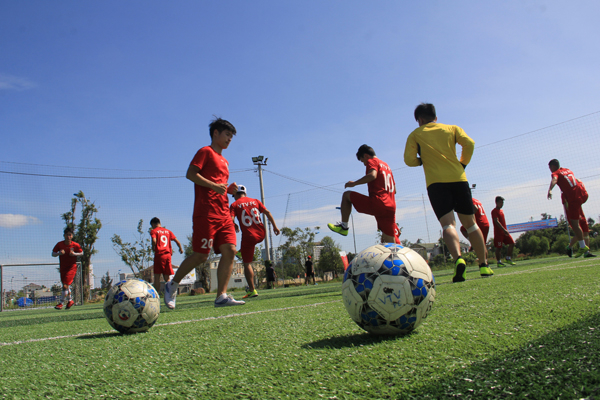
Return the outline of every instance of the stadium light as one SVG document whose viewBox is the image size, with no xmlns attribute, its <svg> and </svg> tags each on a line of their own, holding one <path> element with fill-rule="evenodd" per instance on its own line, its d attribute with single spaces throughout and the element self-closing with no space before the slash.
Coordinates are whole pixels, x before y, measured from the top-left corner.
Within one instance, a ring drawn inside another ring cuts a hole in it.
<svg viewBox="0 0 600 400">
<path fill-rule="evenodd" d="M 354 225 L 353 219 L 353 215 L 351 213 L 350 215 L 352 223 L 352 231 L 353 235 L 354 245 L 355 254 L 357 254 L 356 245 Z M 336 207 L 336 209 L 341 210 L 341 207 Z"/>
</svg>

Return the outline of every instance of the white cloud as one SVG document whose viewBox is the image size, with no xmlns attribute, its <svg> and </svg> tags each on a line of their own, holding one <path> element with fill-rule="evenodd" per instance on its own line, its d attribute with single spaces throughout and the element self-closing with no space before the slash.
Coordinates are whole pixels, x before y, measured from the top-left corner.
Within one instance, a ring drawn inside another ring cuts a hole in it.
<svg viewBox="0 0 600 400">
<path fill-rule="evenodd" d="M 24 90 L 31 89 L 37 86 L 35 83 L 25 78 L 18 77 L 10 75 L 0 73 L 0 90 L 16 90 L 20 91 Z"/>
<path fill-rule="evenodd" d="M 36 224 L 40 224 L 42 222 L 38 218 L 30 216 L 15 214 L 0 214 L 0 227 L 9 228 L 15 228 L 23 226 Z"/>
</svg>

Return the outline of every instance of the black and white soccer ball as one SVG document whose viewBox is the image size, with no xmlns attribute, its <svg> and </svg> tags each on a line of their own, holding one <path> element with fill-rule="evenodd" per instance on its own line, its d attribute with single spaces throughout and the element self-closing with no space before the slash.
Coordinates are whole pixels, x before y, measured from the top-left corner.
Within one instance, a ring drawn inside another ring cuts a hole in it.
<svg viewBox="0 0 600 400">
<path fill-rule="evenodd" d="M 113 328 L 122 333 L 130 333 L 145 332 L 153 326 L 159 317 L 160 309 L 160 299 L 158 294 L 151 284 L 141 279 L 130 279 L 121 281 L 112 287 L 107 293 L 104 304 L 104 313 L 108 322 Z"/>
<path fill-rule="evenodd" d="M 435 298 L 435 281 L 430 268 L 426 262 L 418 253 L 407 247 L 389 243 L 370 247 L 357 254 L 346 270 L 342 287 L 342 295 L 345 307 L 353 321 L 366 331 L 373 334 L 390 335 L 405 334 L 414 330 L 430 312 Z"/>
</svg>

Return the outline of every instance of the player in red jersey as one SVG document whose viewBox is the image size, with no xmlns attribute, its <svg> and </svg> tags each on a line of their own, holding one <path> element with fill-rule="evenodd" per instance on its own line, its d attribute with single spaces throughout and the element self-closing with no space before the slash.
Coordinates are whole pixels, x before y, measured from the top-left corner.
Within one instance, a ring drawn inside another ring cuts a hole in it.
<svg viewBox="0 0 600 400">
<path fill-rule="evenodd" d="M 474 214 L 476 223 L 480 230 L 483 236 L 484 242 L 485 243 L 487 242 L 487 238 L 489 231 L 489 222 L 485 213 L 485 211 L 480 201 L 474 198 L 472 198 Z M 468 233 L 465 227 L 461 226 L 460 230 L 465 238 L 469 239 Z M 487 245 L 486 247 L 486 259 L 487 257 Z"/>
<path fill-rule="evenodd" d="M 73 231 L 69 228 L 64 229 L 64 241 L 58 242 L 54 247 L 52 253 L 52 257 L 59 257 L 59 267 L 62 286 L 62 294 L 60 299 L 60 303 L 55 306 L 55 309 L 63 309 L 63 301 L 67 300 L 66 309 L 70 309 L 75 304 L 71 296 L 70 284 L 72 284 L 77 271 L 77 257 L 83 255 L 83 251 L 80 245 L 72 240 L 73 238 Z"/>
<path fill-rule="evenodd" d="M 249 288 L 247 294 L 242 298 L 255 297 L 259 295 L 254 285 L 254 272 L 251 263 L 253 259 L 256 245 L 264 240 L 266 235 L 265 228 L 260 216 L 261 213 L 265 215 L 272 225 L 275 235 L 279 235 L 280 231 L 277 227 L 272 215 L 260 201 L 252 198 L 247 197 L 247 192 L 245 186 L 238 185 L 237 191 L 234 195 L 235 201 L 230 207 L 231 217 L 234 222 L 236 232 L 242 231 L 241 252 L 244 268 L 244 272 Z M 240 223 L 240 228 L 235 222 L 235 216 Z"/>
<path fill-rule="evenodd" d="M 173 233 L 173 232 L 163 227 L 158 217 L 154 217 L 150 222 L 152 229 L 150 233 L 152 240 L 152 248 L 155 254 L 154 261 L 154 287 L 158 290 L 160 290 L 160 278 L 162 274 L 166 285 L 169 280 L 170 276 L 174 274 L 171 260 L 173 252 L 171 241 L 175 241 L 178 246 L 180 254 L 183 254 L 183 249 L 181 244 Z"/>
<path fill-rule="evenodd" d="M 216 118 L 209 124 L 209 132 L 211 139 L 211 145 L 201 148 L 193 158 L 187 171 L 186 178 L 194 183 L 195 197 L 194 206 L 192 243 L 193 253 L 184 260 L 172 280 L 165 285 L 164 299 L 168 308 L 175 309 L 175 299 L 180 281 L 192 270 L 206 261 L 212 247 L 216 254 L 222 254 L 217 269 L 217 297 L 214 303 L 215 307 L 243 305 L 245 301 L 237 301 L 230 295 L 226 294 L 228 283 L 232 273 L 235 253 L 236 239 L 236 234 L 233 222 L 230 215 L 227 193 L 233 194 L 237 189 L 236 183 L 227 186 L 229 175 L 228 162 L 222 155 L 222 150 L 227 149 L 236 131 L 235 127 L 229 122 L 220 118 Z"/>
<path fill-rule="evenodd" d="M 576 179 L 574 174 L 571 170 L 560 167 L 560 163 L 557 159 L 553 159 L 548 163 L 552 178 L 547 195 L 548 200 L 553 198 L 551 192 L 555 185 L 558 185 L 562 192 L 562 198 L 564 207 L 567 215 L 566 216 L 574 233 L 574 237 L 566 251 L 570 252 L 572 246 L 577 242 L 579 243 L 579 249 L 575 256 L 594 257 L 589 251 L 589 248 L 585 242 L 584 233 L 580 221 L 585 218 L 582 208 L 582 204 L 586 202 L 588 198 L 588 193 L 583 184 L 580 180 Z M 589 240 L 589 230 L 586 222 L 585 226 L 588 231 L 588 242 Z"/>
<path fill-rule="evenodd" d="M 494 242 L 497 264 L 499 267 L 504 265 L 501 261 L 501 250 L 504 244 L 508 245 L 508 252 L 506 258 L 506 262 L 511 265 L 516 265 L 512 260 L 512 256 L 515 242 L 509 232 L 508 232 L 503 211 L 501 210 L 504 204 L 504 198 L 498 195 L 495 199 L 496 207 L 492 210 L 491 214 L 494 227 Z"/>
<path fill-rule="evenodd" d="M 344 236 L 348 235 L 348 223 L 353 205 L 357 212 L 373 215 L 377 222 L 377 227 L 382 233 L 382 241 L 392 243 L 400 243 L 395 218 L 396 207 L 395 196 L 396 190 L 394 178 L 388 164 L 377 158 L 374 149 L 363 143 L 356 154 L 357 159 L 366 166 L 366 175 L 356 181 L 349 181 L 345 184 L 345 188 L 349 188 L 366 183 L 368 187 L 369 197 L 353 191 L 344 191 L 341 204 L 341 222 L 336 224 L 328 223 L 329 229 Z"/>
</svg>

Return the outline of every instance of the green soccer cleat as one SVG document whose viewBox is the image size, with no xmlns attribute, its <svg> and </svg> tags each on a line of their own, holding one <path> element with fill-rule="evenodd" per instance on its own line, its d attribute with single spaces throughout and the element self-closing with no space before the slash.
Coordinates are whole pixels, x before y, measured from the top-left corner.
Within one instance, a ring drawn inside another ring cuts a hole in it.
<svg viewBox="0 0 600 400">
<path fill-rule="evenodd" d="M 347 236 L 348 234 L 348 229 L 343 227 L 341 223 L 335 224 L 328 223 L 328 228 L 334 232 L 338 233 L 344 236 Z"/>
<path fill-rule="evenodd" d="M 588 251 L 588 253 L 587 251 L 584 255 L 584 258 L 590 258 L 597 257 L 597 256 L 593 254 Z"/>
<path fill-rule="evenodd" d="M 462 282 L 466 281 L 466 264 L 463 258 L 459 257 L 456 261 L 454 270 L 454 274 L 452 280 L 453 283 Z"/>
<path fill-rule="evenodd" d="M 246 298 L 257 297 L 258 295 L 258 293 L 256 289 L 252 290 L 254 291 L 248 291 L 244 297 L 243 295 L 244 300 Z"/>
<path fill-rule="evenodd" d="M 239 251 L 236 253 L 236 257 L 241 260 L 242 260 L 242 255 L 241 251 Z"/>
<path fill-rule="evenodd" d="M 580 257 L 586 253 L 590 252 L 589 251 L 589 247 L 587 246 L 582 247 L 584 248 L 580 247 L 577 252 L 574 256 L 574 258 L 576 258 Z"/>
<path fill-rule="evenodd" d="M 497 261 L 497 267 L 505 267 L 505 264 L 500 261 Z"/>
<path fill-rule="evenodd" d="M 485 278 L 490 277 L 494 275 L 493 270 L 488 266 L 490 265 L 486 265 L 484 266 L 480 266 L 480 275 Z"/>
<path fill-rule="evenodd" d="M 516 265 L 516 263 L 510 259 L 506 259 L 506 263 L 510 265 Z"/>
<path fill-rule="evenodd" d="M 566 253 L 569 258 L 571 258 L 573 255 L 573 251 L 571 247 L 569 246 L 567 246 L 566 249 Z"/>
</svg>

